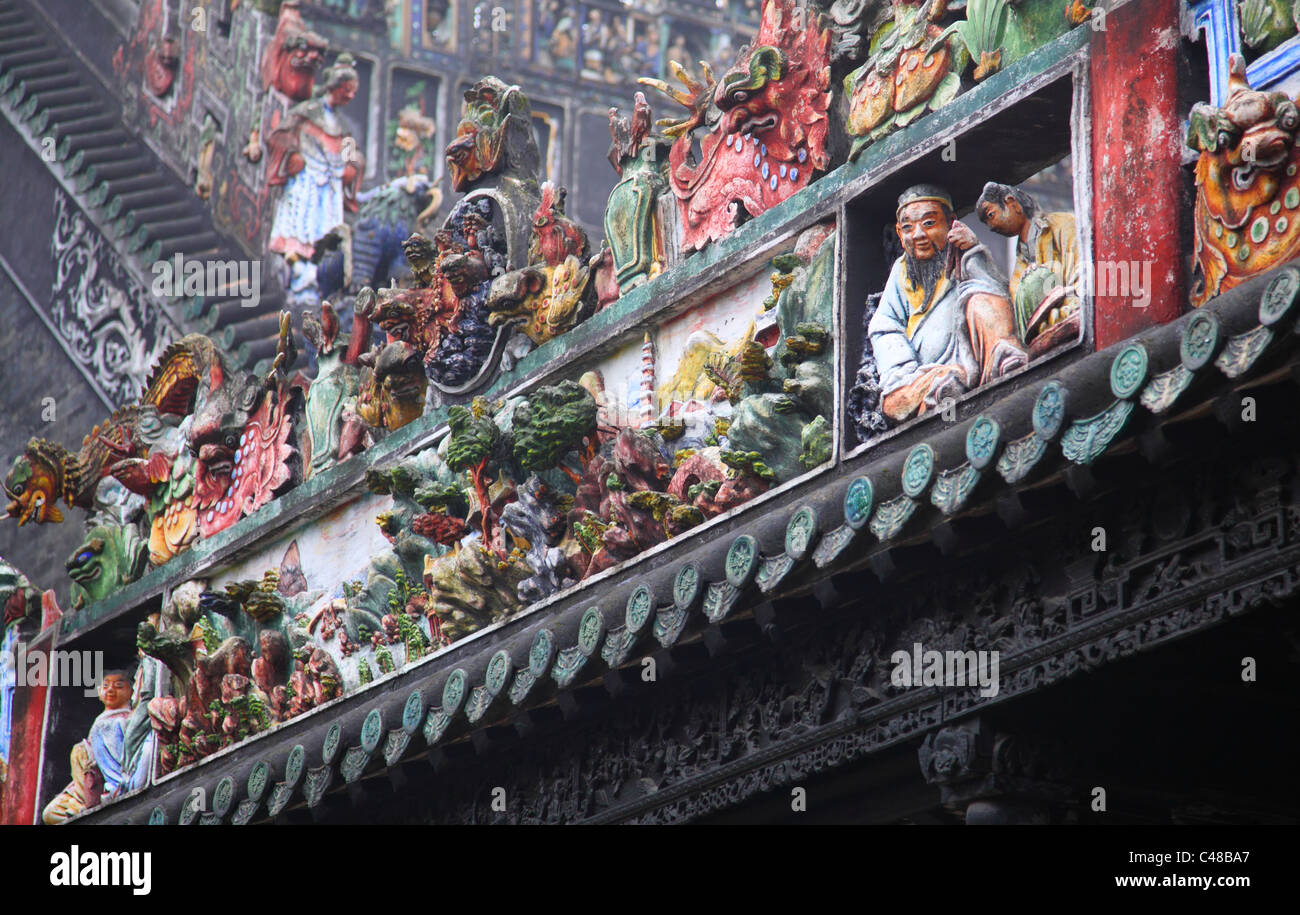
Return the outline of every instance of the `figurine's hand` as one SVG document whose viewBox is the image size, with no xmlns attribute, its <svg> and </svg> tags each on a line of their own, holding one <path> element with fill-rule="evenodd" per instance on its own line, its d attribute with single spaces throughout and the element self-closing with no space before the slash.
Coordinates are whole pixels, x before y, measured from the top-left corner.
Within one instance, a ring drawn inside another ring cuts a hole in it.
<svg viewBox="0 0 1300 915">
<path fill-rule="evenodd" d="M 949 370 L 941 374 L 936 382 L 932 385 L 927 402 L 932 400 L 935 407 L 942 407 L 945 400 L 954 400 L 962 395 L 965 389 L 960 367 L 952 366 Z"/>
<path fill-rule="evenodd" d="M 978 239 L 970 228 L 958 220 L 954 220 L 950 227 L 948 235 L 948 242 L 964 252 L 978 244 Z"/>
<path fill-rule="evenodd" d="M 372 287 L 367 286 L 362 288 L 355 298 L 354 307 L 354 312 L 358 315 L 369 320 L 377 302 L 375 291 Z"/>
<path fill-rule="evenodd" d="M 81 775 L 80 784 L 86 810 L 99 806 L 102 800 L 104 785 L 104 780 L 98 765 L 92 762 Z"/>
</svg>

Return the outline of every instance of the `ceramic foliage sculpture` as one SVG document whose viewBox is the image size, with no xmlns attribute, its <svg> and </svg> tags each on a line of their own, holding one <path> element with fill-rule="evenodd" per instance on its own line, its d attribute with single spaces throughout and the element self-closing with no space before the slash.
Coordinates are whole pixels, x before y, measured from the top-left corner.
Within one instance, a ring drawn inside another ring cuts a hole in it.
<svg viewBox="0 0 1300 915">
<path fill-rule="evenodd" d="M 1300 8 L 1291 0 L 1241 0 L 1238 5 L 1242 39 L 1247 46 L 1258 53 L 1267 53 L 1296 34 L 1300 26 Z"/>
<path fill-rule="evenodd" d="M 841 37 L 839 47 L 846 59 L 863 61 L 841 81 L 847 106 L 847 131 L 854 140 L 849 157 L 856 157 L 865 147 L 947 105 L 970 84 L 962 81 L 969 68 L 973 82 L 985 80 L 1067 30 L 1090 20 L 1093 11 L 1078 0 L 1041 0 L 1031 3 L 1008 0 L 882 0 L 867 11 L 862 4 L 836 0 L 829 10 Z"/>
<path fill-rule="evenodd" d="M 312 643 L 308 622 L 300 613 L 304 600 L 280 593 L 280 574 L 273 568 L 260 580 L 231 582 L 220 590 L 208 589 L 203 581 L 188 582 L 173 590 L 162 611 L 138 626 L 137 645 L 145 655 L 164 664 L 172 674 L 172 694 L 155 697 L 148 704 L 148 715 L 159 746 L 159 775 L 197 760 L 341 694 L 344 682 L 331 655 Z"/>
<path fill-rule="evenodd" d="M 947 14 L 947 2 L 916 2 L 912 0 L 891 0 L 892 27 L 877 41 L 867 61 L 844 79 L 844 91 L 849 105 L 848 132 L 855 137 L 854 151 L 915 120 L 926 112 L 942 107 L 960 92 L 962 72 L 968 58 L 963 42 L 947 35 L 939 23 Z"/>
</svg>

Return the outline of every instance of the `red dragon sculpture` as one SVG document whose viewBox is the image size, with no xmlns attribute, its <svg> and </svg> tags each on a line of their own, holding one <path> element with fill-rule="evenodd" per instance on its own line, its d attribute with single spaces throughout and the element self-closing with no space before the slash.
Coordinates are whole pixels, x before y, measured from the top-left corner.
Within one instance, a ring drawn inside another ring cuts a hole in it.
<svg viewBox="0 0 1300 915">
<path fill-rule="evenodd" d="M 795 0 L 766 0 L 758 35 L 733 67 L 718 81 L 702 61 L 703 83 L 673 62 L 672 73 L 688 88 L 685 93 L 659 80 L 639 79 L 691 109 L 684 121 L 658 121 L 667 136 L 676 137 L 669 154 L 669 177 L 682 220 L 682 250 L 694 251 L 727 234 L 742 220 L 741 207 L 751 217 L 759 215 L 808 185 L 813 170 L 825 170 L 830 163 L 826 146 L 829 124 L 831 31 L 823 26 L 821 15 Z M 692 132 L 703 125 L 710 131 L 700 142 L 700 162 L 692 161 Z"/>
<path fill-rule="evenodd" d="M 212 390 L 191 416 L 187 439 L 188 447 L 197 457 L 193 498 L 201 537 L 210 538 L 297 484 L 301 477 L 301 459 L 295 431 L 303 410 L 300 390 L 291 386 L 285 376 L 296 355 L 289 332 L 289 313 L 282 311 L 276 360 L 266 378 L 227 372 L 218 360 L 211 369 Z"/>
</svg>

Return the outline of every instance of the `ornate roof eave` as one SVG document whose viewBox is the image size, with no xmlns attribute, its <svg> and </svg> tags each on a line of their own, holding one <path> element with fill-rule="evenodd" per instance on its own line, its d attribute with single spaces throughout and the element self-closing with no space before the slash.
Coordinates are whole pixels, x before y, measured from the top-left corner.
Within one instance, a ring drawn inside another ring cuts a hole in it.
<svg viewBox="0 0 1300 915">
<path fill-rule="evenodd" d="M 1163 427 L 1216 415 L 1229 424 L 1241 409 L 1228 392 L 1294 374 L 1300 270 L 1287 265 L 1228 292 L 1203 307 L 1022 386 L 977 415 L 934 431 L 905 450 L 858 455 L 702 537 L 686 536 L 609 583 L 599 597 L 584 590 L 492 627 L 351 694 L 84 817 L 88 822 L 250 822 L 303 802 L 314 808 L 328 791 L 420 753 L 472 752 L 491 728 L 557 704 L 570 710 L 581 704 L 582 687 L 614 670 L 638 669 L 641 656 L 692 643 L 725 643 L 724 629 L 740 621 L 765 627 L 773 621 L 774 604 L 808 592 L 839 603 L 833 579 L 869 567 L 882 579 L 894 574 L 894 556 L 905 546 L 931 541 L 945 554 L 956 548 L 954 524 L 966 516 L 997 511 L 1010 526 L 1016 523 L 1020 495 L 1062 480 L 1081 498 L 1098 485 L 1091 469 L 1099 460 L 1138 451 L 1157 464 L 1169 454 Z M 185 803 L 199 786 L 214 800 L 209 812 L 200 814 Z"/>
<path fill-rule="evenodd" d="M 490 398 L 519 397 L 538 385 L 558 381 L 579 362 L 610 352 L 622 340 L 640 337 L 646 325 L 677 315 L 731 286 L 736 269 L 752 270 L 803 230 L 843 212 L 845 200 L 859 195 L 909 157 L 913 148 L 936 148 L 962 132 L 963 128 L 1078 67 L 1089 29 L 1075 29 L 1000 71 L 908 130 L 874 143 L 856 162 L 843 164 L 795 195 L 629 292 L 565 334 L 537 347 L 499 375 L 484 393 Z M 387 466 L 436 443 L 447 433 L 448 404 L 428 409 L 422 417 L 383 438 L 371 448 L 310 479 L 212 537 L 200 539 L 188 550 L 80 611 L 65 611 L 54 634 L 57 647 L 73 647 L 103 627 L 151 602 L 185 580 L 209 577 L 217 570 L 248 555 L 294 527 L 311 522 L 364 492 L 366 469 Z M 869 449 L 876 457 L 911 440 L 919 430 L 906 427 Z M 1013 379 L 1001 379 L 972 397 L 983 404 L 1006 393 Z M 635 560 L 640 565 L 652 565 L 652 557 L 643 554 Z M 828 471 L 818 470 L 817 480 L 826 480 Z M 1061 358 L 1075 357 L 1073 348 Z"/>
</svg>

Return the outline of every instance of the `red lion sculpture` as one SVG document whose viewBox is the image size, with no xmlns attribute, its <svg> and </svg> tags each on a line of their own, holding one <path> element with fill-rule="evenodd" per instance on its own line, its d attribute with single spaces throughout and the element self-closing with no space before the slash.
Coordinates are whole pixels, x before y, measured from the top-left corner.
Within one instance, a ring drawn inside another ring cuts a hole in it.
<svg viewBox="0 0 1300 915">
<path fill-rule="evenodd" d="M 1300 151 L 1295 142 L 1300 126 L 1300 109 L 1285 93 L 1253 90 L 1246 81 L 1244 60 L 1235 54 L 1231 59 L 1229 93 L 1222 109 L 1201 103 L 1192 108 L 1187 144 L 1201 153 L 1196 167 L 1195 256 L 1192 302 L 1196 306 L 1300 254 Z"/>
</svg>

